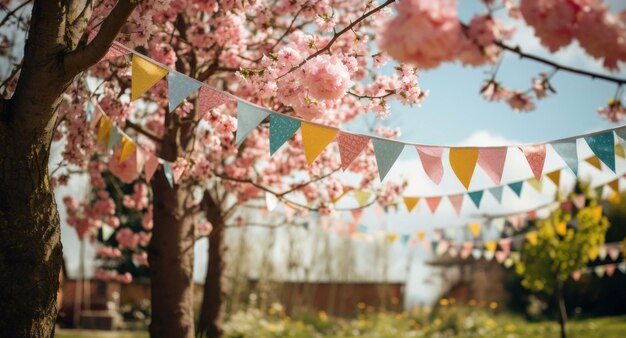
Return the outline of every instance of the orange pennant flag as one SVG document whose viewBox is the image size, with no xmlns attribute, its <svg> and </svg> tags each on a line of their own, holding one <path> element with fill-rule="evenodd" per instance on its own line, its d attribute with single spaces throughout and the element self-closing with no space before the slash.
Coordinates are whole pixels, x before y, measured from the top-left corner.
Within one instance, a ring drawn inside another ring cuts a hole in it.
<svg viewBox="0 0 626 338">
<path fill-rule="evenodd" d="M 466 189 L 468 189 L 475 169 L 478 158 L 479 152 L 478 148 L 451 148 L 449 155 L 450 164 L 455 174 L 461 182 Z"/>
<path fill-rule="evenodd" d="M 615 179 L 607 184 L 614 192 L 618 193 L 619 191 L 619 179 Z"/>
<path fill-rule="evenodd" d="M 615 147 L 615 154 L 620 157 L 622 158 L 626 158 L 626 152 L 624 148 L 621 144 L 616 144 Z"/>
<path fill-rule="evenodd" d="M 596 156 L 592 156 L 592 157 L 586 159 L 585 161 L 591 165 L 599 170 L 602 170 L 602 167 L 600 159 Z"/>
<path fill-rule="evenodd" d="M 414 208 L 416 206 L 420 199 L 419 197 L 403 197 L 404 202 L 406 206 L 408 212 L 410 213 Z"/>
<path fill-rule="evenodd" d="M 327 146 L 331 142 L 333 141 L 338 133 L 338 130 L 302 122 L 301 127 L 302 139 L 304 150 L 308 164 L 311 165 L 315 160 Z"/>
<path fill-rule="evenodd" d="M 558 187 L 560 186 L 560 182 L 561 170 L 559 169 L 560 170 L 556 170 L 547 174 L 547 177 Z"/>
</svg>

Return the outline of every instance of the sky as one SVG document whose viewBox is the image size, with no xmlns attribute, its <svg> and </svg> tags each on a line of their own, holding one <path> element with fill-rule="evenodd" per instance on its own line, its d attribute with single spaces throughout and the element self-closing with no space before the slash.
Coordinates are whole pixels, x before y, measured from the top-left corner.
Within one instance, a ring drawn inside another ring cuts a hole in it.
<svg viewBox="0 0 626 338">
<path fill-rule="evenodd" d="M 536 102 L 536 110 L 526 113 L 513 112 L 505 103 L 488 103 L 478 93 L 491 67 L 470 68 L 455 64 L 446 64 L 436 69 L 422 72 L 420 80 L 421 88 L 431 91 L 421 107 L 406 107 L 395 103 L 391 105 L 391 117 L 382 123 L 388 127 L 401 128 L 401 140 L 434 145 L 511 145 L 542 142 L 577 135 L 618 126 L 598 116 L 596 110 L 614 96 L 616 85 L 560 71 L 551 81 L 558 94 Z M 376 233 L 382 233 L 383 229 L 400 233 L 413 233 L 417 230 L 443 226 L 462 225 L 477 218 L 477 214 L 488 212 L 494 213 L 524 210 L 550 202 L 556 189 L 544 181 L 544 193 L 539 193 L 526 186 L 521 200 L 506 190 L 502 206 L 485 196 L 481 210 L 475 210 L 466 200 L 461 217 L 456 216 L 451 206 L 444 202 L 435 216 L 431 215 L 422 204 L 411 215 L 402 210 L 383 216 L 373 210 L 366 211 L 363 224 Z M 406 178 L 410 184 L 406 194 L 431 195 L 458 193 L 464 190 L 447 165 L 442 184 L 437 186 L 430 182 L 424 173 L 414 150 L 407 146 L 402 155 L 387 177 Z M 588 57 L 575 43 L 554 54 L 547 52 L 533 35 L 532 29 L 498 14 L 506 23 L 516 25 L 517 30 L 510 44 L 520 45 L 525 52 L 544 57 L 556 62 L 600 73 L 608 73 L 599 62 Z M 430 303 L 436 299 L 441 291 L 438 272 L 424 264 L 431 256 L 418 250 L 412 259 L 406 298 L 408 304 Z M 525 89 L 530 87 L 532 77 L 552 69 L 532 61 L 520 60 L 516 55 L 506 54 L 497 77 L 506 86 Z M 388 276 L 392 280 L 407 280 L 406 270 L 408 247 L 397 244 L 390 248 L 389 259 L 390 267 Z M 504 183 L 531 177 L 531 172 L 520 152 L 510 152 L 503 178 Z M 69 273 L 78 268 L 78 243 L 75 232 L 63 222 L 62 237 Z M 203 281 L 206 268 L 206 240 L 196 244 L 196 263 L 195 280 Z M 463 21 L 467 22 L 473 14 L 483 10 L 478 0 L 461 0 L 459 13 Z M 606 169 L 603 173 L 581 164 L 581 175 L 595 183 L 607 182 L 612 176 Z M 72 187 L 57 191 L 62 221 L 65 217 L 60 198 L 69 193 L 76 194 L 85 183 L 84 178 L 72 180 Z M 493 186 L 484 173 L 477 169 L 470 189 L 479 189 Z M 545 172 L 562 167 L 563 163 L 550 148 L 548 152 Z M 347 125 L 345 129 L 362 132 L 367 132 L 365 120 L 374 121 L 371 115 Z M 614 11 L 626 9 L 626 3 L 614 0 L 607 2 Z M 94 250 L 88 245 L 87 256 L 87 271 L 91 272 Z M 579 156 L 583 157 L 592 154 L 585 144 L 579 143 Z M 368 273 L 367 260 L 357 263 L 363 275 Z M 626 68 L 622 67 L 620 71 L 609 74 L 626 78 Z M 626 163 L 618 161 L 618 174 L 626 169 Z M 362 253 L 369 250 L 366 243 L 355 249 Z M 564 183 L 573 182 L 574 176 L 564 175 Z M 278 251 L 273 257 L 279 262 L 284 259 Z M 304 240 L 302 246 L 312 245 Z"/>
</svg>

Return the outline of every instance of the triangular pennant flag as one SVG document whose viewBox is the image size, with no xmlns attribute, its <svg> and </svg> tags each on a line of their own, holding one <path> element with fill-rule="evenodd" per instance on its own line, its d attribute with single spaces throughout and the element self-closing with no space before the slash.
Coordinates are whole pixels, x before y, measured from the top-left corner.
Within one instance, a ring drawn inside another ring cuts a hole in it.
<svg viewBox="0 0 626 338">
<path fill-rule="evenodd" d="M 507 221 L 509 221 L 514 229 L 516 230 L 520 230 L 525 225 L 526 215 L 525 213 L 521 213 L 517 214 L 511 215 L 507 217 Z"/>
<path fill-rule="evenodd" d="M 455 194 L 457 195 L 452 195 L 448 196 L 448 198 L 454 209 L 457 215 L 460 216 L 461 211 L 464 197 L 464 194 Z"/>
<path fill-rule="evenodd" d="M 622 158 L 626 158 L 626 150 L 625 150 L 623 145 L 621 144 L 616 144 L 615 147 L 615 154 L 620 157 Z"/>
<path fill-rule="evenodd" d="M 91 101 L 87 101 L 86 104 L 86 121 L 89 122 L 94 118 L 94 113 L 95 109 L 94 105 Z"/>
<path fill-rule="evenodd" d="M 481 148 L 479 151 L 478 161 L 478 165 L 482 168 L 496 185 L 500 185 L 506 159 L 508 148 L 504 147 L 499 147 L 497 148 Z"/>
<path fill-rule="evenodd" d="M 506 219 L 501 217 L 499 218 L 495 218 L 491 220 L 490 225 L 493 227 L 501 234 L 504 229 Z"/>
<path fill-rule="evenodd" d="M 576 271 L 572 272 L 572 278 L 574 281 L 578 281 L 581 277 L 582 273 L 580 270 L 574 270 Z"/>
<path fill-rule="evenodd" d="M 354 196 L 358 203 L 360 207 L 362 207 L 366 206 L 372 193 L 370 191 L 360 190 L 354 190 L 353 192 Z"/>
<path fill-rule="evenodd" d="M 178 161 L 174 166 L 173 164 L 171 170 L 172 168 L 174 182 L 175 184 L 178 183 L 183 174 L 186 167 L 186 166 L 180 163 L 180 161 Z"/>
<path fill-rule="evenodd" d="M 573 202 L 570 200 L 566 200 L 568 201 L 561 202 L 561 208 L 563 208 L 567 213 L 572 212 L 572 210 Z"/>
<path fill-rule="evenodd" d="M 345 133 L 340 133 L 337 138 L 341 160 L 342 169 L 345 171 L 350 165 L 359 155 L 368 144 L 370 139 L 365 136 L 351 134 Z"/>
<path fill-rule="evenodd" d="M 241 144 L 249 134 L 251 132 L 270 114 L 269 110 L 253 105 L 240 100 L 237 103 L 237 119 L 236 142 L 237 145 Z"/>
<path fill-rule="evenodd" d="M 585 137 L 587 143 L 595 155 L 610 169 L 615 173 L 615 156 L 614 133 L 612 132 L 607 132 L 591 136 Z"/>
<path fill-rule="evenodd" d="M 498 186 L 489 189 L 490 194 L 495 198 L 498 203 L 501 203 L 502 201 L 503 191 L 503 187 L 505 186 Z"/>
<path fill-rule="evenodd" d="M 510 251 L 512 240 L 511 238 L 505 238 L 498 241 L 498 244 L 503 252 L 509 253 Z"/>
<path fill-rule="evenodd" d="M 605 266 L 606 274 L 607 276 L 611 277 L 614 273 L 616 269 L 616 265 L 614 264 L 609 264 Z"/>
<path fill-rule="evenodd" d="M 168 87 L 168 102 L 169 112 L 173 112 L 179 104 L 202 86 L 200 82 L 193 79 L 185 75 L 175 72 L 171 72 L 167 75 Z"/>
<path fill-rule="evenodd" d="M 481 224 L 479 223 L 472 223 L 468 225 L 468 227 L 473 236 L 476 238 L 480 235 Z"/>
<path fill-rule="evenodd" d="M 591 165 L 595 168 L 599 170 L 602 170 L 602 167 L 600 159 L 596 156 L 592 156 L 588 158 L 584 161 Z"/>
<path fill-rule="evenodd" d="M 146 159 L 146 155 L 143 149 L 139 147 L 140 148 L 137 148 L 135 153 L 136 155 L 136 164 L 137 164 L 136 168 L 138 173 L 141 173 L 142 169 L 143 171 L 145 161 Z"/>
<path fill-rule="evenodd" d="M 438 147 L 416 146 L 416 149 L 419 155 L 423 167 L 425 172 L 430 179 L 432 181 L 436 184 L 440 183 L 444 173 L 443 169 L 442 160 L 443 148 Z"/>
<path fill-rule="evenodd" d="M 618 258 L 620 254 L 620 250 L 618 246 L 614 245 L 607 247 L 607 251 L 609 256 L 613 261 L 617 261 Z"/>
<path fill-rule="evenodd" d="M 581 209 L 585 206 L 586 200 L 586 196 L 583 194 L 578 194 L 572 198 L 572 203 L 577 207 L 575 208 Z"/>
<path fill-rule="evenodd" d="M 419 197 L 403 197 L 404 202 L 406 206 L 408 212 L 410 213 L 414 208 L 416 206 L 420 199 Z"/>
<path fill-rule="evenodd" d="M 271 212 L 271 211 L 275 210 L 278 205 L 279 201 L 276 195 L 272 194 L 273 193 L 266 192 L 265 195 L 266 206 L 267 210 Z"/>
<path fill-rule="evenodd" d="M 351 212 L 353 219 L 353 220 L 355 224 L 359 224 L 361 221 L 363 214 L 363 209 L 353 209 Z"/>
<path fill-rule="evenodd" d="M 496 260 L 499 264 L 502 264 L 505 260 L 507 258 L 508 254 L 507 252 L 499 251 L 498 250 L 495 254 Z"/>
<path fill-rule="evenodd" d="M 372 141 L 374 148 L 376 160 L 379 172 L 380 180 L 383 181 L 385 177 L 401 153 L 405 144 L 396 142 L 379 139 L 372 139 Z"/>
<path fill-rule="evenodd" d="M 472 256 L 475 260 L 479 260 L 482 256 L 483 254 L 482 250 L 476 249 L 475 248 L 472 252 Z"/>
<path fill-rule="evenodd" d="M 555 229 L 557 234 L 561 236 L 565 236 L 567 233 L 567 223 L 565 222 L 561 222 L 557 224 L 556 223 Z"/>
<path fill-rule="evenodd" d="M 598 247 L 594 247 L 590 249 L 588 253 L 588 258 L 592 261 L 596 260 L 598 257 L 599 253 L 599 249 Z"/>
<path fill-rule="evenodd" d="M 554 143 L 550 144 L 555 151 L 564 161 L 574 174 L 574 175 L 578 175 L 578 160 L 577 147 L 576 140 L 567 141 Z"/>
<path fill-rule="evenodd" d="M 480 208 L 481 201 L 484 193 L 484 190 L 480 190 L 476 191 L 470 192 L 468 194 L 473 203 L 475 204 L 476 208 Z"/>
<path fill-rule="evenodd" d="M 533 231 L 526 233 L 525 237 L 531 245 L 535 246 L 538 242 L 538 235 L 537 231 Z"/>
<path fill-rule="evenodd" d="M 270 155 L 272 155 L 290 138 L 291 138 L 300 127 L 301 123 L 299 120 L 290 118 L 277 114 L 271 114 L 270 119 Z"/>
<path fill-rule="evenodd" d="M 605 273 L 605 269 L 604 266 L 598 266 L 594 267 L 594 270 L 593 270 L 598 277 L 601 278 L 603 277 Z"/>
<path fill-rule="evenodd" d="M 435 213 L 440 203 L 441 199 L 440 195 L 435 197 L 426 197 L 426 201 L 431 213 Z"/>
<path fill-rule="evenodd" d="M 599 186 L 595 188 L 595 194 L 597 199 L 599 199 L 603 198 L 604 186 Z"/>
<path fill-rule="evenodd" d="M 468 189 L 472 178 L 478 158 L 479 151 L 478 148 L 451 148 L 449 156 L 450 164 L 454 172 L 465 188 Z"/>
<path fill-rule="evenodd" d="M 328 144 L 334 140 L 339 130 L 332 129 L 303 122 L 301 125 L 302 138 L 304 150 L 308 164 L 312 164 L 319 155 L 325 149 Z"/>
<path fill-rule="evenodd" d="M 619 193 L 619 178 L 612 181 L 607 184 L 614 192 Z"/>
<path fill-rule="evenodd" d="M 483 251 L 483 257 L 488 261 L 492 261 L 495 255 L 495 252 L 493 251 Z"/>
<path fill-rule="evenodd" d="M 603 245 L 604 246 L 600 246 L 598 250 L 598 258 L 601 260 L 605 260 L 608 254 L 606 247 Z"/>
<path fill-rule="evenodd" d="M 508 185 L 511 190 L 519 197 L 521 197 L 523 186 L 524 181 L 520 181 L 516 182 L 510 183 Z"/>
<path fill-rule="evenodd" d="M 150 181 L 157 169 L 159 164 L 159 159 L 155 156 L 151 154 L 148 153 L 145 160 L 144 169 L 146 177 L 145 178 L 147 182 L 151 182 Z"/>
<path fill-rule="evenodd" d="M 536 179 L 539 181 L 541 178 L 546 156 L 546 147 L 544 143 L 539 145 L 524 146 L 518 147 L 524 154 Z"/>
<path fill-rule="evenodd" d="M 626 274 L 626 262 L 622 262 L 617 265 L 619 266 L 617 266 L 620 271 L 624 274 Z"/>
<path fill-rule="evenodd" d="M 122 139 L 122 147 L 119 160 L 120 163 L 125 161 L 128 157 L 136 151 L 137 147 L 135 143 L 130 138 L 125 135 L 124 135 Z"/>
<path fill-rule="evenodd" d="M 490 252 L 495 252 L 495 251 L 497 247 L 497 242 L 495 241 L 488 241 L 484 243 L 484 245 L 485 249 Z"/>
<path fill-rule="evenodd" d="M 97 142 L 104 142 L 108 143 L 113 125 L 111 121 L 108 117 L 109 116 L 104 115 L 100 120 L 99 129 L 98 131 Z"/>
<path fill-rule="evenodd" d="M 166 178 L 171 188 L 172 187 L 173 189 L 174 183 L 174 177 L 171 166 L 171 163 L 167 161 L 164 161 L 163 166 L 163 171 Z"/>
<path fill-rule="evenodd" d="M 210 110 L 230 101 L 234 101 L 231 97 L 224 93 L 206 86 L 202 86 L 199 91 L 197 102 L 197 109 L 199 114 L 203 114 Z"/>
<path fill-rule="evenodd" d="M 556 170 L 547 174 L 547 177 L 558 187 L 560 186 L 560 182 L 561 170 L 559 169 L 560 170 Z"/>
<path fill-rule="evenodd" d="M 139 98 L 160 80 L 168 74 L 168 70 L 145 59 L 135 54 L 132 56 L 132 72 L 131 95 L 131 100 L 133 101 Z"/>
<path fill-rule="evenodd" d="M 117 126 L 113 126 L 110 132 L 109 138 L 107 146 L 109 149 L 113 149 L 117 148 L 120 149 L 122 145 L 122 135 L 118 127 Z"/>
<path fill-rule="evenodd" d="M 533 178 L 528 179 L 527 181 L 536 191 L 541 192 L 542 186 L 542 181 L 537 179 L 533 177 Z"/>
<path fill-rule="evenodd" d="M 89 126 L 92 130 L 104 115 L 101 108 L 96 103 L 94 110 L 92 118 L 90 121 Z"/>
<path fill-rule="evenodd" d="M 449 248 L 448 253 L 451 258 L 455 258 L 457 257 L 459 253 L 457 249 L 453 246 Z"/>
<path fill-rule="evenodd" d="M 537 216 L 537 210 L 527 211 L 527 216 L 530 221 L 535 221 Z"/>
<path fill-rule="evenodd" d="M 102 224 L 101 228 L 103 241 L 107 242 L 109 238 L 115 233 L 115 229 L 107 224 L 103 222 L 100 224 Z"/>
<path fill-rule="evenodd" d="M 614 130 L 615 134 L 620 138 L 625 141 L 626 141 L 626 127 L 621 127 L 621 128 Z"/>
<path fill-rule="evenodd" d="M 424 240 L 425 236 L 425 231 L 418 231 L 417 230 L 416 235 L 419 240 Z"/>
<path fill-rule="evenodd" d="M 114 43 L 110 47 L 105 55 L 99 62 L 107 61 L 116 58 L 129 54 L 130 52 L 125 49 Z"/>
</svg>

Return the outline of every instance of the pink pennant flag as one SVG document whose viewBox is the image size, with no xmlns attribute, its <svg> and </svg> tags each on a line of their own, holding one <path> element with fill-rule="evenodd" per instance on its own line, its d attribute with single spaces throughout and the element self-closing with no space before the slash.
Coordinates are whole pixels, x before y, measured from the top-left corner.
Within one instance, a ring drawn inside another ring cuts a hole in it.
<svg viewBox="0 0 626 338">
<path fill-rule="evenodd" d="M 605 269 L 606 275 L 610 277 L 611 276 L 613 275 L 616 269 L 616 264 L 608 264 L 610 265 L 606 265 Z"/>
<path fill-rule="evenodd" d="M 620 254 L 620 248 L 616 245 L 609 245 L 611 246 L 607 246 L 607 252 L 612 261 L 616 261 L 618 258 Z"/>
<path fill-rule="evenodd" d="M 528 219 L 532 221 L 536 220 L 536 216 L 537 212 L 536 210 L 532 210 L 533 211 L 529 211 L 527 214 Z"/>
<path fill-rule="evenodd" d="M 561 208 L 563 208 L 566 212 L 570 212 L 572 211 L 572 207 L 573 205 L 572 201 L 568 200 L 561 203 Z"/>
<path fill-rule="evenodd" d="M 473 248 L 473 243 L 471 242 L 464 242 L 460 252 L 460 256 L 462 259 L 466 259 L 471 255 Z"/>
<path fill-rule="evenodd" d="M 350 165 L 359 155 L 368 144 L 370 140 L 368 137 L 364 136 L 344 133 L 340 133 L 337 139 L 338 143 L 341 160 L 341 165 L 344 172 Z"/>
<path fill-rule="evenodd" d="M 114 43 L 110 47 L 105 55 L 100 61 L 101 62 L 106 61 L 123 56 L 124 56 L 131 53 L 130 52 L 124 48 L 119 45 Z"/>
<path fill-rule="evenodd" d="M 448 196 L 448 198 L 452 205 L 458 217 L 459 215 L 460 217 L 464 195 L 465 194 L 455 194 L 457 195 L 452 195 Z"/>
<path fill-rule="evenodd" d="M 501 264 L 505 261 L 508 256 L 508 252 L 502 251 L 497 251 L 495 254 L 496 261 L 500 264 Z"/>
<path fill-rule="evenodd" d="M 455 258 L 457 257 L 459 253 L 457 248 L 453 246 L 451 246 L 448 251 L 448 255 L 449 253 L 450 257 Z"/>
<path fill-rule="evenodd" d="M 426 201 L 431 212 L 432 213 L 434 214 L 436 211 L 441 201 L 442 196 L 438 196 L 434 197 L 428 197 L 427 196 Z"/>
<path fill-rule="evenodd" d="M 505 239 L 501 239 L 498 243 L 502 251 L 503 251 L 509 254 L 511 245 L 512 239 L 510 238 L 503 238 Z"/>
<path fill-rule="evenodd" d="M 155 156 L 151 154 L 147 153 L 146 152 L 145 160 L 144 169 L 146 177 L 146 181 L 149 182 L 153 176 L 157 169 L 159 164 L 159 159 Z"/>
<path fill-rule="evenodd" d="M 539 144 L 541 145 L 524 146 L 518 147 L 524 154 L 537 181 L 540 181 L 542 174 L 546 156 L 546 144 Z"/>
<path fill-rule="evenodd" d="M 521 214 L 512 215 L 507 217 L 507 221 L 509 221 L 512 225 L 515 230 L 521 230 L 525 223 L 525 218 L 526 214 L 524 213 L 519 213 Z"/>
<path fill-rule="evenodd" d="M 93 114 L 92 118 L 89 124 L 90 129 L 94 129 L 98 123 L 103 113 L 101 109 L 97 103 L 92 103 L 93 107 L 94 107 Z"/>
<path fill-rule="evenodd" d="M 198 100 L 198 112 L 201 116 L 208 111 L 214 108 L 233 100 L 231 97 L 219 91 L 213 89 L 206 86 L 202 86 L 199 91 Z"/>
<path fill-rule="evenodd" d="M 351 211 L 353 219 L 354 222 L 358 224 L 361 220 L 363 215 L 363 209 L 359 208 L 360 209 L 354 209 Z"/>
<path fill-rule="evenodd" d="M 584 194 L 580 194 L 572 198 L 572 201 L 576 208 L 580 209 L 584 208 L 586 200 L 586 198 Z"/>
<path fill-rule="evenodd" d="M 496 148 L 480 148 L 479 153 L 477 164 L 482 168 L 496 185 L 500 185 L 506 159 L 508 148 L 506 147 L 500 147 Z"/>
<path fill-rule="evenodd" d="M 443 153 L 443 148 L 437 147 L 419 146 L 415 146 L 421 160 L 424 170 L 430 179 L 436 184 L 440 184 L 441 180 L 443 176 L 443 167 L 441 158 Z"/>
<path fill-rule="evenodd" d="M 178 183 L 179 180 L 184 172 L 186 166 L 185 163 L 180 163 L 177 161 L 172 167 L 172 171 L 173 175 L 174 183 Z"/>
<path fill-rule="evenodd" d="M 581 277 L 582 273 L 581 270 L 575 270 L 572 274 L 572 278 L 574 281 L 578 281 Z"/>
</svg>

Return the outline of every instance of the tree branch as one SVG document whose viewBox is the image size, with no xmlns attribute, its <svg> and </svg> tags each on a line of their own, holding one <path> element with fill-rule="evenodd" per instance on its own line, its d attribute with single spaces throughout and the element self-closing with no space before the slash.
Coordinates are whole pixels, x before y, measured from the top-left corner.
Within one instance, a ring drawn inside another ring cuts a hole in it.
<svg viewBox="0 0 626 338">
<path fill-rule="evenodd" d="M 159 143 L 163 141 L 162 139 L 153 133 L 143 128 L 139 125 L 129 120 L 126 121 L 126 126 L 127 126 L 132 129 L 155 142 Z"/>
<path fill-rule="evenodd" d="M 139 0 L 119 0 L 108 16 L 103 22 L 97 35 L 90 43 L 66 54 L 63 60 L 63 66 L 66 72 L 70 74 L 75 74 L 80 73 L 99 61 L 105 55 L 127 19 L 138 4 Z"/>
</svg>

